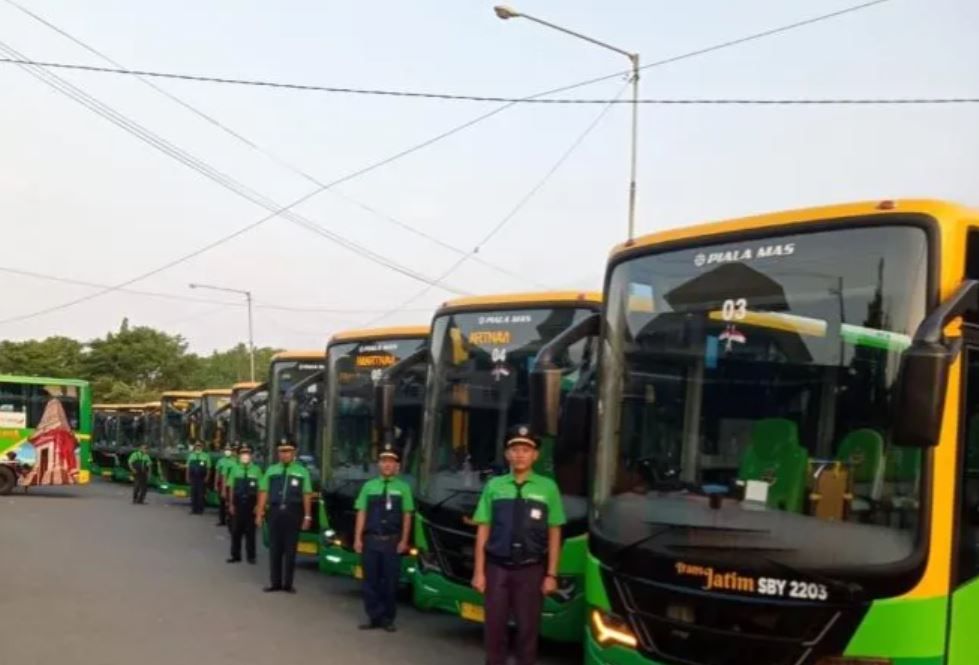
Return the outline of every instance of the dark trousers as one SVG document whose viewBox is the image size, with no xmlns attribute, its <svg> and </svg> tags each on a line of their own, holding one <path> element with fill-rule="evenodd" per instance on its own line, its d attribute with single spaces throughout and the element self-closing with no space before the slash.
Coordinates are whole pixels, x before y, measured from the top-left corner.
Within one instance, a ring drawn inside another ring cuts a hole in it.
<svg viewBox="0 0 979 665">
<path fill-rule="evenodd" d="M 396 611 L 396 597 L 401 569 L 400 557 L 397 551 L 398 536 L 383 538 L 367 535 L 364 539 L 364 549 L 362 554 L 363 582 L 363 595 L 366 614 L 373 625 L 386 625 L 394 622 Z"/>
<path fill-rule="evenodd" d="M 275 588 L 292 588 L 298 541 L 302 523 L 302 509 L 274 507 L 270 508 L 268 524 L 269 535 L 270 585 Z"/>
<path fill-rule="evenodd" d="M 203 514 L 205 506 L 205 475 L 191 474 L 189 481 L 190 481 L 191 512 L 194 514 Z"/>
<path fill-rule="evenodd" d="M 241 551 L 242 539 L 244 539 L 246 556 L 249 561 L 254 561 L 256 557 L 256 528 L 254 511 L 255 507 L 255 501 L 236 501 L 234 505 L 234 514 L 231 519 L 232 528 L 231 545 L 231 559 L 241 560 Z"/>
<path fill-rule="evenodd" d="M 485 617 L 484 640 L 487 665 L 503 665 L 507 664 L 508 620 L 512 615 L 516 625 L 516 637 L 513 649 L 517 665 L 533 665 L 537 660 L 538 634 L 543 598 L 541 590 L 546 566 L 542 563 L 513 569 L 486 562 Z"/>
<path fill-rule="evenodd" d="M 133 503 L 144 503 L 148 485 L 148 471 L 144 470 L 138 470 L 133 472 Z"/>
<path fill-rule="evenodd" d="M 219 518 L 218 525 L 222 526 L 227 524 L 228 516 L 227 506 L 227 502 L 223 491 L 221 491 L 219 501 Z"/>
</svg>

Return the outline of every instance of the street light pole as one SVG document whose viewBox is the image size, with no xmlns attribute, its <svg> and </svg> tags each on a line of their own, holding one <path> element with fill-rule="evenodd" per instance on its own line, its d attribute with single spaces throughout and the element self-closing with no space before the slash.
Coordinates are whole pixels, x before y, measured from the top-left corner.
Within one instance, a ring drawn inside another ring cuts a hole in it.
<svg viewBox="0 0 979 665">
<path fill-rule="evenodd" d="M 632 107 L 630 151 L 630 176 L 628 200 L 628 240 L 634 239 L 635 223 L 636 200 L 638 133 L 638 112 L 640 59 L 638 53 L 627 51 L 588 36 L 524 13 L 519 12 L 507 6 L 499 5 L 494 7 L 494 11 L 501 20 L 507 20 L 513 18 L 523 18 L 555 30 L 572 36 L 628 57 L 631 65 Z"/>
<path fill-rule="evenodd" d="M 255 349 L 253 335 L 253 327 L 252 296 L 251 291 L 204 284 L 191 283 L 188 288 L 195 289 L 203 289 L 226 292 L 235 293 L 245 296 L 247 305 L 248 323 L 248 340 L 250 363 L 250 381 L 255 382 Z"/>
</svg>

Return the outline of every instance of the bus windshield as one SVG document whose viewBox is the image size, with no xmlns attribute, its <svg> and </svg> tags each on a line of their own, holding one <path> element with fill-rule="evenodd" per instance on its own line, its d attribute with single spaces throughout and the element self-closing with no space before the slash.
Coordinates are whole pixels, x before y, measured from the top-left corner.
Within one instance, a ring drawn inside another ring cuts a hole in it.
<svg viewBox="0 0 979 665">
<path fill-rule="evenodd" d="M 528 381 L 534 358 L 542 346 L 573 325 L 591 314 L 592 310 L 574 307 L 559 307 L 452 313 L 436 317 L 432 330 L 430 375 L 426 392 L 423 443 L 425 464 L 420 478 L 419 497 L 421 501 L 441 505 L 472 503 L 490 476 L 505 474 L 508 470 L 503 454 L 506 432 L 511 426 L 529 423 Z M 561 361 L 567 384 L 576 384 L 588 343 L 583 339 L 569 348 Z M 537 471 L 552 475 L 555 461 L 549 449 L 544 447 L 537 463 Z M 562 494 L 570 492 L 562 485 Z"/>
<path fill-rule="evenodd" d="M 891 397 L 901 355 L 926 311 L 928 242 L 922 227 L 877 225 L 845 228 L 674 250 L 628 259 L 614 266 L 609 281 L 600 391 L 602 413 L 593 489 L 596 509 L 592 527 L 593 548 L 602 554 L 628 546 L 671 561 L 666 570 L 679 570 L 681 555 L 748 567 L 767 557 L 791 567 L 835 573 L 875 570 L 909 559 L 914 551 L 922 506 L 922 451 L 894 446 L 887 437 Z"/>
<path fill-rule="evenodd" d="M 329 478 L 326 489 L 336 488 L 351 481 L 364 480 L 376 474 L 376 452 L 373 442 L 373 413 L 374 387 L 385 369 L 396 364 L 422 347 L 426 340 L 415 338 L 333 344 L 329 351 L 329 377 L 328 424 L 324 448 L 328 461 Z M 419 367 L 406 372 L 400 377 L 394 399 L 394 419 L 396 442 L 402 453 L 402 473 L 411 481 L 415 473 L 424 382 L 424 366 L 420 363 Z"/>
<path fill-rule="evenodd" d="M 250 446 L 257 462 L 264 462 L 264 445 L 266 438 L 266 425 L 268 398 L 268 391 L 264 387 L 261 389 L 251 390 L 241 396 L 233 413 L 235 442 Z"/>
<path fill-rule="evenodd" d="M 138 445 L 137 435 L 140 422 L 141 412 L 131 411 L 118 412 L 117 421 L 118 430 L 116 434 L 116 441 L 119 448 L 131 448 Z"/>
<path fill-rule="evenodd" d="M 204 400 L 204 407 L 206 416 L 203 429 L 203 439 L 209 449 L 213 451 L 220 450 L 227 442 L 229 413 L 227 407 L 230 403 L 231 399 L 230 395 L 205 395 Z"/>
</svg>

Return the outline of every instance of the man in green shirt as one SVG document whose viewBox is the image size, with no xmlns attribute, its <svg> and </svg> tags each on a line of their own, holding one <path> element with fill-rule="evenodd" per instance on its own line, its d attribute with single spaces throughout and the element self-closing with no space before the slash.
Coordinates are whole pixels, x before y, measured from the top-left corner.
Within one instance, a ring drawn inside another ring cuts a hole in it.
<svg viewBox="0 0 979 665">
<path fill-rule="evenodd" d="M 284 441 L 277 448 L 279 462 L 269 467 L 262 478 L 259 487 L 258 505 L 256 509 L 256 525 L 260 527 L 268 512 L 270 575 L 270 585 L 264 588 L 265 592 L 285 591 L 294 594 L 293 579 L 300 530 L 309 529 L 312 524 L 312 487 L 310 475 L 304 464 L 295 460 L 296 447 L 292 444 Z"/>
<path fill-rule="evenodd" d="M 485 617 L 484 638 L 487 665 L 504 665 L 507 661 L 508 623 L 511 612 L 517 629 L 514 649 L 517 665 L 533 665 L 537 658 L 538 633 L 543 596 L 555 592 L 561 544 L 561 527 L 566 521 L 560 492 L 554 481 L 533 472 L 533 465 L 538 459 L 538 442 L 526 426 L 517 426 L 506 441 L 505 455 L 511 469 L 509 474 L 491 479 L 484 488 L 473 518 L 477 526 L 473 588 L 485 595 Z"/>
<path fill-rule="evenodd" d="M 363 630 L 382 628 L 389 632 L 395 632 L 396 596 L 401 568 L 400 556 L 409 550 L 412 515 L 415 509 L 411 487 L 397 476 L 400 466 L 400 453 L 388 442 L 379 455 L 378 464 L 380 475 L 366 482 L 362 487 L 355 503 L 356 517 L 354 550 L 361 554 L 364 577 L 363 592 L 368 622 L 358 626 Z"/>
<path fill-rule="evenodd" d="M 149 474 L 151 469 L 152 461 L 147 452 L 147 444 L 142 444 L 139 448 L 131 453 L 127 460 L 127 465 L 133 477 L 133 495 L 132 502 L 135 504 L 144 504 L 147 491 Z"/>
<path fill-rule="evenodd" d="M 214 466 L 215 477 L 214 486 L 219 498 L 219 518 L 216 526 L 226 526 L 228 522 L 227 514 L 228 504 L 226 500 L 226 494 L 225 481 L 230 471 L 229 467 L 233 467 L 237 462 L 235 458 L 237 451 L 227 444 L 224 449 L 221 457 Z"/>
<path fill-rule="evenodd" d="M 211 460 L 209 455 L 203 452 L 203 445 L 202 441 L 196 441 L 192 452 L 187 456 L 186 481 L 190 485 L 191 505 L 191 514 L 203 515 L 205 504 L 205 495 L 207 478 L 211 469 Z"/>
<path fill-rule="evenodd" d="M 225 499 L 229 509 L 232 525 L 231 551 L 228 563 L 241 562 L 241 545 L 244 538 L 248 564 L 256 564 L 256 523 L 255 514 L 262 475 L 261 469 L 252 462 L 251 447 L 241 446 L 239 453 L 239 459 L 231 469 L 225 483 L 226 489 Z"/>
</svg>

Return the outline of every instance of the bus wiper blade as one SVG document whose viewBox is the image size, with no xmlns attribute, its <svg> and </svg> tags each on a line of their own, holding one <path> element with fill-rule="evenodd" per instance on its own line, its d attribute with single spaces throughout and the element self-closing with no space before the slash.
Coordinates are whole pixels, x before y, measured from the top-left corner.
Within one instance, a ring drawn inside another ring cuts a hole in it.
<svg viewBox="0 0 979 665">
<path fill-rule="evenodd" d="M 678 529 L 687 529 L 705 531 L 712 531 L 736 533 L 770 534 L 770 530 L 766 529 L 735 527 L 731 527 L 712 525 L 703 525 L 665 522 L 651 521 L 643 521 L 644 524 L 652 526 L 663 526 Z"/>
<path fill-rule="evenodd" d="M 463 493 L 472 494 L 480 494 L 482 490 L 466 489 L 459 489 L 451 490 L 447 496 L 433 505 L 430 509 L 434 511 L 439 508 L 448 501 L 456 496 Z"/>
</svg>

